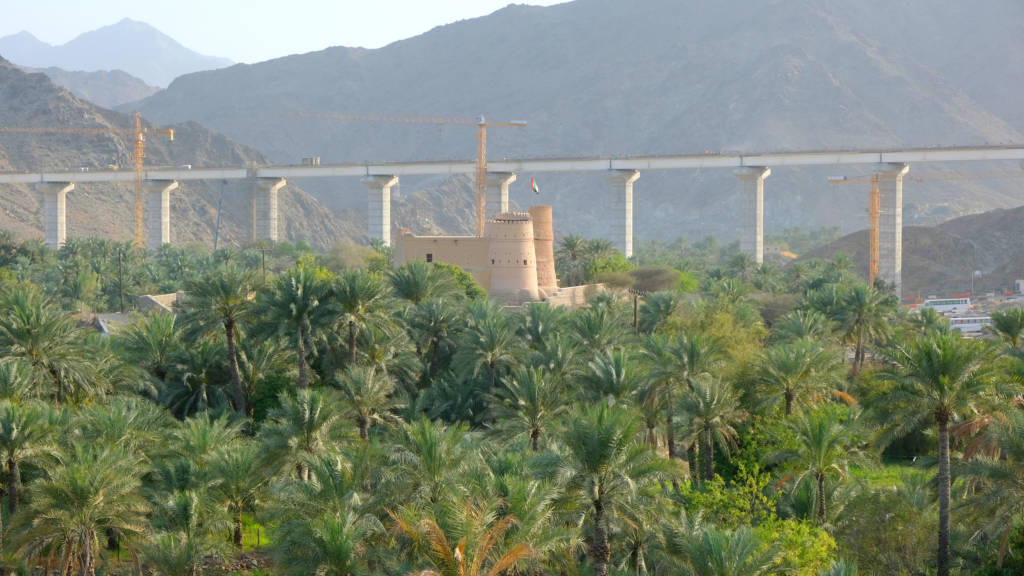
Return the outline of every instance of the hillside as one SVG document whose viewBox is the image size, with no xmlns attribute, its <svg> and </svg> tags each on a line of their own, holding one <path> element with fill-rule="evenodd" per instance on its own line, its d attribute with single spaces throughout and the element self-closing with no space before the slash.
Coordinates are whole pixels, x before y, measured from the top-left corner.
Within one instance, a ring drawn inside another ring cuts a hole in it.
<svg viewBox="0 0 1024 576">
<path fill-rule="evenodd" d="M 1024 6 L 1014 0 L 995 0 L 966 8 L 953 0 L 911 0 L 894 5 L 882 1 L 750 0 L 742 10 L 712 0 L 579 0 L 545 8 L 513 4 L 486 17 L 458 22 L 376 50 L 338 48 L 183 76 L 141 104 L 144 113 L 164 123 L 194 119 L 260 150 L 275 162 L 297 162 L 302 156 L 319 155 L 324 162 L 464 158 L 475 155 L 473 132 L 469 127 L 314 120 L 289 115 L 294 109 L 359 114 L 486 117 L 529 120 L 528 128 L 490 130 L 488 148 L 491 157 L 685 153 L 869 147 L 936 146 L 1023 142 L 1024 120 L 1015 97 L 1024 87 Z M 644 173 L 637 185 L 641 237 L 735 236 L 736 184 L 730 171 Z M 863 195 L 824 184 L 836 170 L 777 169 L 766 185 L 766 227 L 838 225 L 847 232 L 866 226 Z M 525 182 L 537 176 L 561 231 L 603 236 L 608 229 L 605 210 L 608 188 L 603 175 L 523 175 L 513 187 L 513 198 L 532 201 Z M 1024 194 L 1007 182 L 935 183 L 927 187 L 907 187 L 907 223 L 926 223 L 1024 202 Z M 332 207 L 364 210 L 358 181 L 303 183 Z M 403 183 L 407 191 L 421 182 L 410 179 Z"/>
<path fill-rule="evenodd" d="M 117 133 L 106 135 L 0 133 L 0 171 L 76 170 L 80 168 L 104 168 L 110 165 L 130 167 L 131 135 L 123 132 L 131 125 L 131 117 L 80 100 L 64 89 L 56 86 L 43 74 L 28 74 L 0 58 L 0 126 L 22 126 L 109 129 Z M 157 136 L 147 140 L 147 166 L 192 164 L 194 168 L 266 163 L 262 154 L 193 122 L 175 124 L 174 143 Z M 81 184 L 68 197 L 68 236 L 97 236 L 125 240 L 131 237 L 132 190 L 127 185 Z M 298 186 L 288 185 L 280 196 L 281 236 L 288 240 L 302 239 L 322 249 L 343 240 L 363 236 L 362 232 L 327 210 Z M 212 243 L 221 184 L 209 182 L 189 183 L 172 194 L 172 241 Z M 12 230 L 22 236 L 42 236 L 42 210 L 40 194 L 26 186 L 0 186 L 0 228 Z M 221 240 L 227 245 L 247 244 L 251 217 L 248 211 L 247 192 L 242 182 L 225 183 Z"/>
<path fill-rule="evenodd" d="M 13 63 L 26 67 L 43 68 L 56 67 L 68 71 L 122 70 L 153 86 L 166 87 L 175 77 L 191 72 L 221 68 L 233 64 L 230 60 L 196 53 L 148 24 L 125 18 L 118 22 L 80 35 L 65 44 L 54 46 L 35 38 L 31 33 L 24 32 L 0 38 L 0 54 Z"/>
<path fill-rule="evenodd" d="M 980 271 L 981 275 L 974 278 L 975 293 L 981 293 L 1012 288 L 1014 281 L 1024 277 L 1024 206 L 1012 209 L 998 210 L 956 218 L 934 227 L 906 226 L 903 232 L 903 294 L 909 296 L 934 294 L 939 295 L 970 291 L 973 271 Z M 824 248 L 803 255 L 803 259 L 816 258 L 828 258 L 839 252 L 847 253 L 858 265 L 860 275 L 867 276 L 868 243 L 867 231 L 863 230 L 844 237 Z"/>
<path fill-rule="evenodd" d="M 140 100 L 155 93 L 158 89 L 121 70 L 84 72 L 80 71 L 68 71 L 54 67 L 40 69 L 24 68 L 28 72 L 40 72 L 48 76 L 56 85 L 66 88 L 77 97 L 103 107 L 108 108 Z"/>
</svg>

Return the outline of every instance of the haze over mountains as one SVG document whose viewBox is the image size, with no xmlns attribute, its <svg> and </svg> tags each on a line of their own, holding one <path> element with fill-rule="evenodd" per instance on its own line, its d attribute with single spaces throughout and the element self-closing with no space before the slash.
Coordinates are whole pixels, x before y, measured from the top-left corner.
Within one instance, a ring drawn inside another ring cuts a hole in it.
<svg viewBox="0 0 1024 576">
<path fill-rule="evenodd" d="M 121 70 L 153 86 L 165 87 L 175 78 L 186 73 L 230 66 L 233 62 L 224 58 L 203 55 L 190 50 L 149 24 L 125 18 L 116 23 L 80 35 L 65 44 L 54 46 L 40 40 L 27 31 L 0 38 L 0 55 L 17 65 L 34 68 L 59 68 L 66 71 L 104 71 Z"/>
</svg>

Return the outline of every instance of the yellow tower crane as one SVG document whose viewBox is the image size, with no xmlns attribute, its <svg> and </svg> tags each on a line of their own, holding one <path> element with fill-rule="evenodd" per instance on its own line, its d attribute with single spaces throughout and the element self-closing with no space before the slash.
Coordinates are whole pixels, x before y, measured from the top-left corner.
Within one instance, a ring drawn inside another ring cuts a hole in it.
<svg viewBox="0 0 1024 576">
<path fill-rule="evenodd" d="M 166 135 L 170 141 L 174 141 L 174 129 L 143 129 L 139 112 L 134 112 L 135 123 L 134 132 L 133 159 L 135 171 L 134 202 L 134 243 L 136 247 L 143 247 L 143 168 L 145 155 L 145 134 L 155 134 Z"/>
<path fill-rule="evenodd" d="M 484 235 L 486 197 L 487 153 L 487 127 L 524 127 L 528 124 L 524 121 L 496 122 L 487 122 L 483 115 L 475 119 L 460 117 L 431 117 L 409 116 L 392 116 L 369 114 L 343 114 L 296 111 L 292 115 L 305 117 L 357 121 L 397 123 L 412 123 L 442 125 L 477 125 L 477 151 L 475 173 L 476 211 L 476 235 L 479 237 Z"/>
<path fill-rule="evenodd" d="M 827 180 L 832 184 L 847 183 L 870 183 L 869 202 L 869 252 L 868 283 L 872 285 L 878 275 L 879 261 L 879 236 L 880 200 L 879 173 L 874 173 L 868 178 L 848 178 L 844 176 L 831 177 Z M 904 180 L 918 182 L 942 180 L 979 180 L 1013 178 L 1018 178 L 1024 176 L 1024 172 L 992 172 L 988 173 L 956 173 L 934 174 L 923 177 L 919 176 L 905 177 Z"/>
<path fill-rule="evenodd" d="M 866 179 L 849 179 L 845 177 L 829 177 L 829 182 L 835 184 L 839 183 L 864 182 L 870 183 L 869 202 L 869 232 L 868 236 L 869 242 L 868 284 L 872 286 L 878 274 L 879 262 L 879 236 L 880 202 L 879 176 L 876 172 Z"/>
<path fill-rule="evenodd" d="M 157 134 L 166 135 L 170 141 L 174 141 L 174 129 L 166 129 L 143 128 L 139 112 L 134 112 L 134 129 L 122 129 L 110 127 L 94 128 L 52 127 L 30 127 L 0 126 L 0 132 L 15 133 L 48 133 L 71 134 L 115 134 L 120 135 L 129 134 L 133 135 L 133 150 L 132 154 L 135 172 L 134 199 L 134 244 L 138 247 L 142 247 L 144 234 L 143 223 L 143 164 L 146 156 L 145 149 L 145 134 Z"/>
</svg>

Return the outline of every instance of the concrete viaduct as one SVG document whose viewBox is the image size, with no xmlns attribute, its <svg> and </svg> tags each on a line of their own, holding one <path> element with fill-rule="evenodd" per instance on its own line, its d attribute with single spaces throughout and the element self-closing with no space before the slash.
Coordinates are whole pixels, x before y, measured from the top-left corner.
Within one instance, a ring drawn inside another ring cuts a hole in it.
<svg viewBox="0 0 1024 576">
<path fill-rule="evenodd" d="M 493 161 L 488 163 L 486 218 L 508 209 L 508 188 L 519 172 L 540 173 L 598 171 L 606 173 L 611 189 L 611 209 L 614 215 L 613 234 L 617 247 L 630 257 L 633 252 L 633 184 L 644 170 L 733 169 L 743 204 L 740 216 L 740 249 L 763 263 L 763 184 L 773 167 L 866 165 L 879 175 L 881 210 L 879 229 L 879 276 L 900 290 L 902 263 L 902 182 L 910 164 L 1010 160 L 1024 161 L 1024 146 L 981 146 L 869 151 L 814 151 L 744 154 L 709 154 L 672 156 L 549 158 Z M 253 239 L 278 240 L 278 192 L 288 178 L 359 178 L 368 189 L 368 235 L 390 245 L 390 192 L 401 176 L 475 174 L 476 164 L 472 161 L 421 162 L 300 166 L 273 166 L 250 168 L 146 170 L 144 174 L 147 218 L 146 235 L 148 247 L 155 248 L 170 241 L 169 195 L 181 181 L 241 179 L 252 181 L 251 203 Z M 47 244 L 56 249 L 66 241 L 66 195 L 80 182 L 134 182 L 134 172 L 94 171 L 38 173 L 0 174 L 0 183 L 37 185 L 44 195 L 44 225 Z"/>
</svg>

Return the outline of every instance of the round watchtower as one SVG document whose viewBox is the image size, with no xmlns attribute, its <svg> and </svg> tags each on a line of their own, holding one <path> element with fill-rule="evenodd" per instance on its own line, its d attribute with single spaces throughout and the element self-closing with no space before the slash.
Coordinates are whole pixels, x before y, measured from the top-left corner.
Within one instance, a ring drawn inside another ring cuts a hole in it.
<svg viewBox="0 0 1024 576">
<path fill-rule="evenodd" d="M 548 205 L 530 207 L 529 213 L 533 222 L 534 238 L 534 244 L 537 260 L 537 277 L 538 289 L 542 297 L 547 297 L 552 295 L 558 290 L 553 249 L 554 238 L 553 233 L 553 226 L 552 207 Z"/>
<path fill-rule="evenodd" d="M 489 241 L 490 295 L 495 298 L 521 302 L 538 299 L 537 265 L 534 244 L 534 232 L 533 223 L 529 213 L 521 212 L 505 212 L 497 215 L 487 224 L 486 235 Z"/>
</svg>

